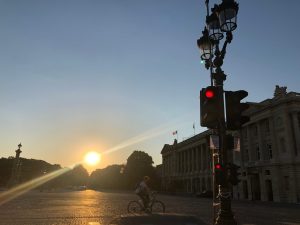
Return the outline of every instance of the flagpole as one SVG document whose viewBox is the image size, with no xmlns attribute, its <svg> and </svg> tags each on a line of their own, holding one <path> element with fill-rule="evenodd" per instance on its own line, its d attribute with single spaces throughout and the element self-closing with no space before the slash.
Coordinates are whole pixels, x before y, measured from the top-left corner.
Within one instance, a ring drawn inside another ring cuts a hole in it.
<svg viewBox="0 0 300 225">
<path fill-rule="evenodd" d="M 178 131 L 176 131 L 177 142 L 178 141 L 179 143 L 178 135 Z"/>
<path fill-rule="evenodd" d="M 195 137 L 195 123 L 193 123 L 194 135 Z"/>
</svg>

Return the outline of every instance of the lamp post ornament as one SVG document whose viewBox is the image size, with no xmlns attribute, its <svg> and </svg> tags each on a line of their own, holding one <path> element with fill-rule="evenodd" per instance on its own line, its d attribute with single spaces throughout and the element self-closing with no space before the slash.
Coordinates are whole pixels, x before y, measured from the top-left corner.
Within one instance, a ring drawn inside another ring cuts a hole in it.
<svg viewBox="0 0 300 225">
<path fill-rule="evenodd" d="M 23 152 L 21 150 L 22 144 L 20 143 L 17 150 L 15 150 L 16 154 L 16 156 L 13 162 L 13 166 L 11 175 L 10 179 L 8 183 L 8 187 L 12 187 L 19 183 L 20 176 L 22 163 L 20 158 L 20 154 Z"/>
</svg>

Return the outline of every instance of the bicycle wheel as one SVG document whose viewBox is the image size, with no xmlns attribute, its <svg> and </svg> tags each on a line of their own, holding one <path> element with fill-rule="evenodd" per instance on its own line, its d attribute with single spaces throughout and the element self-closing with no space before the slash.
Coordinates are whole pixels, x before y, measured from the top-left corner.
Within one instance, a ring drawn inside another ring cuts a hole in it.
<svg viewBox="0 0 300 225">
<path fill-rule="evenodd" d="M 163 202 L 155 200 L 152 204 L 151 207 L 151 211 L 155 213 L 158 213 L 165 212 L 165 206 Z"/>
<path fill-rule="evenodd" d="M 139 213 L 141 212 L 143 207 L 142 206 L 138 201 L 130 201 L 128 204 L 127 209 L 128 213 Z"/>
</svg>

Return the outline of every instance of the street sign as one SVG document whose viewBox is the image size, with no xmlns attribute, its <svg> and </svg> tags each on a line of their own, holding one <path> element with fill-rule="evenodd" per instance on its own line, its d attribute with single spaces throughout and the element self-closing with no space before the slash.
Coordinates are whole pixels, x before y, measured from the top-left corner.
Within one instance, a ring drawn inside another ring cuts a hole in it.
<svg viewBox="0 0 300 225">
<path fill-rule="evenodd" d="M 210 135 L 210 148 L 213 149 L 219 149 L 219 136 L 215 135 Z"/>
<path fill-rule="evenodd" d="M 234 137 L 234 151 L 240 152 L 240 138 L 238 137 Z"/>
</svg>

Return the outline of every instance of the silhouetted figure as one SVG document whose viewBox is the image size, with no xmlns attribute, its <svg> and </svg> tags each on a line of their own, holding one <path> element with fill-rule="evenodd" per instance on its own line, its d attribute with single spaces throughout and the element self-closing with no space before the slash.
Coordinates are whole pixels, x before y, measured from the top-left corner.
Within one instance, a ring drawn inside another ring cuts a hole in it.
<svg viewBox="0 0 300 225">
<path fill-rule="evenodd" d="M 149 206 L 150 198 L 150 189 L 147 185 L 150 179 L 148 176 L 144 176 L 143 180 L 137 185 L 135 192 L 142 200 L 146 211 Z"/>
</svg>

